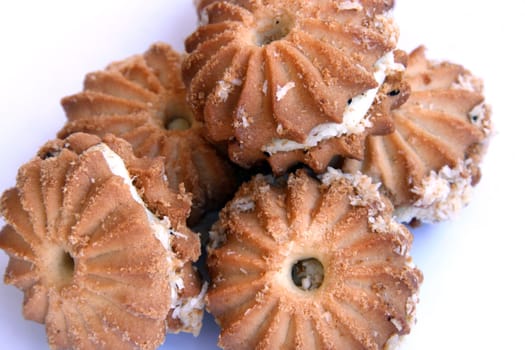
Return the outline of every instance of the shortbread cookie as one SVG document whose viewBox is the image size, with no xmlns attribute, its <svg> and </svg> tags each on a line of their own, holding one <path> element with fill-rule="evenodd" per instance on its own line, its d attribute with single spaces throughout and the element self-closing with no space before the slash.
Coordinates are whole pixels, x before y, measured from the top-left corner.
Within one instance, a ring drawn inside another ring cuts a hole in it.
<svg viewBox="0 0 525 350">
<path fill-rule="evenodd" d="M 202 24 L 185 42 L 188 54 L 183 63 L 183 78 L 188 88 L 189 100 L 196 119 L 203 121 L 209 138 L 214 142 L 227 144 L 231 160 L 245 168 L 267 160 L 275 173 L 282 173 L 297 163 L 305 163 L 317 172 L 323 172 L 335 156 L 362 157 L 364 137 L 368 134 L 383 134 L 392 131 L 390 109 L 398 106 L 407 99 L 408 88 L 402 80 L 403 54 L 396 50 L 397 28 L 387 13 L 393 6 L 392 2 L 375 0 L 359 2 L 349 1 L 269 0 L 206 1 L 196 3 Z"/>
<path fill-rule="evenodd" d="M 16 186 L 2 194 L 1 213 L 7 224 L 0 232 L 0 248 L 4 249 L 10 258 L 5 274 L 5 282 L 24 291 L 23 315 L 27 319 L 45 324 L 50 347 L 60 349 L 155 349 L 164 341 L 169 313 L 169 323 L 178 327 L 172 330 L 199 333 L 204 306 L 201 283 L 191 265 L 200 255 L 199 237 L 187 228 L 185 223 L 191 203 L 187 194 L 170 191 L 164 177 L 164 167 L 161 159 L 136 158 L 126 141 L 110 136 L 101 139 L 93 135 L 76 133 L 63 140 L 50 141 L 40 150 L 37 156 L 19 169 Z M 182 308 L 192 309 L 185 313 L 176 312 Z"/>
<path fill-rule="evenodd" d="M 393 349 L 403 335 L 409 333 L 414 318 L 419 286 L 423 275 L 412 265 L 409 253 L 412 237 L 407 228 L 391 219 L 392 207 L 387 199 L 379 194 L 377 187 L 368 177 L 361 175 L 346 175 L 330 168 L 328 173 L 322 176 L 320 182 L 310 177 L 303 170 L 293 174 L 285 181 L 259 175 L 250 182 L 243 185 L 232 201 L 221 212 L 219 221 L 212 230 L 208 262 L 211 278 L 211 285 L 207 298 L 207 308 L 216 318 L 222 329 L 218 344 L 226 349 Z"/>
<path fill-rule="evenodd" d="M 405 76 L 411 87 L 411 94 L 408 101 L 393 112 L 396 131 L 389 135 L 379 137 L 371 136 L 367 138 L 365 157 L 363 161 L 348 159 L 343 167 L 345 171 L 352 173 L 360 171 L 371 176 L 382 184 L 382 190 L 392 201 L 396 208 L 395 214 L 401 222 L 435 222 L 448 219 L 456 215 L 469 201 L 472 188 L 480 179 L 480 164 L 492 130 L 489 107 L 485 103 L 481 80 L 475 77 L 462 66 L 447 62 L 432 62 L 425 58 L 424 48 L 420 47 L 410 54 Z"/>
<path fill-rule="evenodd" d="M 136 155 L 153 157 L 160 156 L 164 158 L 167 177 L 171 188 L 176 190 L 181 182 L 192 195 L 193 205 L 190 222 L 194 223 L 206 210 L 219 208 L 235 192 L 236 182 L 231 164 L 203 139 L 201 123 L 195 121 L 186 102 L 186 93 L 180 72 L 181 56 L 166 44 L 158 43 L 153 45 L 143 54 L 110 64 L 106 70 L 88 74 L 85 79 L 83 92 L 63 99 L 62 103 L 69 121 L 58 135 L 62 138 L 74 132 L 86 132 L 102 136 L 110 132 L 125 139 L 132 144 Z"/>
</svg>

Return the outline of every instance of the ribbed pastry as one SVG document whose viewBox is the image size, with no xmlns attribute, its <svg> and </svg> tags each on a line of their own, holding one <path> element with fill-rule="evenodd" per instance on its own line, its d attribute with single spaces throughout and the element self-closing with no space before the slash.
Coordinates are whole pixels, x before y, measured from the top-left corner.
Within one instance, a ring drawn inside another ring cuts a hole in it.
<svg viewBox="0 0 525 350">
<path fill-rule="evenodd" d="M 132 144 L 136 155 L 153 157 L 164 156 L 166 171 L 171 188 L 177 189 L 180 182 L 185 184 L 186 190 L 192 194 L 193 206 L 190 223 L 194 223 L 206 210 L 219 208 L 235 192 L 236 182 L 232 167 L 224 157 L 220 156 L 217 151 L 203 139 L 201 123 L 195 121 L 185 100 L 186 95 L 180 72 L 181 56 L 166 44 L 158 43 L 153 45 L 142 55 L 137 55 L 122 61 L 110 64 L 106 70 L 94 72 L 87 75 L 84 82 L 84 91 L 75 95 L 64 98 L 62 103 L 69 121 L 58 135 L 62 138 L 74 132 L 87 132 L 102 136 L 109 132 L 125 139 Z"/>
<path fill-rule="evenodd" d="M 232 201 L 220 212 L 220 219 L 210 234 L 208 265 L 211 277 L 211 286 L 206 299 L 208 309 L 215 317 L 222 329 L 218 344 L 226 349 L 393 349 L 403 335 L 408 334 L 413 321 L 419 286 L 422 281 L 422 273 L 412 266 L 409 253 L 412 237 L 409 231 L 391 218 L 392 207 L 387 199 L 381 196 L 369 178 L 362 175 L 345 175 L 329 167 L 329 172 L 321 177 L 322 183 L 310 177 L 303 171 L 291 174 L 285 182 L 260 175 L 243 185 Z"/>
<path fill-rule="evenodd" d="M 190 209 L 190 198 L 182 192 L 176 193 L 169 190 L 163 176 L 164 167 L 160 159 L 136 159 L 128 143 L 111 135 L 101 140 L 98 136 L 76 133 L 64 140 L 49 141 L 39 152 L 37 156 L 20 168 L 16 186 L 4 192 L 1 201 L 1 213 L 7 224 L 0 232 L 0 246 L 10 257 L 5 273 L 5 282 L 24 291 L 23 315 L 26 319 L 44 323 L 50 347 L 56 349 L 155 349 L 163 343 L 166 333 L 168 312 L 180 309 L 180 305 L 192 305 L 191 312 L 168 321 L 180 330 L 198 333 L 204 306 L 202 294 L 200 303 L 195 302 L 201 292 L 201 283 L 190 265 L 200 254 L 199 237 L 186 227 L 185 221 Z"/>
<path fill-rule="evenodd" d="M 485 104 L 482 82 L 462 66 L 447 62 L 431 62 L 425 56 L 424 47 L 419 47 L 410 54 L 405 76 L 411 87 L 411 93 L 408 101 L 393 112 L 396 131 L 386 136 L 371 136 L 367 138 L 365 157 L 362 162 L 351 159 L 346 160 L 343 170 L 353 173 L 359 171 L 371 176 L 382 184 L 382 190 L 392 201 L 396 208 L 396 215 L 400 221 L 416 223 L 421 222 L 435 222 L 449 219 L 457 214 L 469 201 L 472 187 L 477 184 L 481 176 L 480 165 L 491 131 L 490 109 Z"/>
<path fill-rule="evenodd" d="M 324 171 L 334 156 L 362 157 L 365 134 L 383 134 L 392 131 L 390 110 L 407 100 L 408 88 L 402 80 L 404 54 L 395 50 L 397 39 L 397 28 L 387 14 L 393 5 L 392 1 L 375 0 L 363 1 L 257 0 L 204 1 L 196 3 L 202 25 L 184 41 L 187 52 L 182 69 L 189 96 L 189 102 L 196 118 L 204 122 L 208 138 L 217 143 L 227 143 L 230 159 L 245 168 L 267 160 L 275 173 L 282 173 L 297 163 L 305 163 L 318 173 Z M 343 127 L 343 116 L 347 110 L 357 109 L 356 114 L 348 113 Z"/>
</svg>

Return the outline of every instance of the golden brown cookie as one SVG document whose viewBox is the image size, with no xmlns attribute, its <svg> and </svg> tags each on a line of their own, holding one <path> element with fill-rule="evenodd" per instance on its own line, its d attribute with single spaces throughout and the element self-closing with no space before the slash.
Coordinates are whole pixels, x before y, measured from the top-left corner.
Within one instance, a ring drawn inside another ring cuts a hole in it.
<svg viewBox="0 0 525 350">
<path fill-rule="evenodd" d="M 361 175 L 345 175 L 329 167 L 329 172 L 321 177 L 322 182 L 310 177 L 303 171 L 292 174 L 285 181 L 259 175 L 244 185 L 220 213 L 220 219 L 211 232 L 208 263 L 211 277 L 211 286 L 207 296 L 207 308 L 216 318 L 222 329 L 218 344 L 225 349 L 301 349 L 391 349 L 409 331 L 415 316 L 415 306 L 422 273 L 412 266 L 409 254 L 412 237 L 407 228 L 391 219 L 392 207 L 389 201 L 379 193 L 369 177 Z"/>
<path fill-rule="evenodd" d="M 206 210 L 219 208 L 234 192 L 237 185 L 232 166 L 217 151 L 203 139 L 201 123 L 195 121 L 186 102 L 186 91 L 181 79 L 180 65 L 182 60 L 181 56 L 166 44 L 158 43 L 153 45 L 142 55 L 138 55 L 109 65 L 106 70 L 89 73 L 85 79 L 83 92 L 64 98 L 62 103 L 69 121 L 58 134 L 61 138 L 75 132 L 86 132 L 102 136 L 108 133 L 112 133 L 130 142 L 137 156 L 164 157 L 167 177 L 171 188 L 176 190 L 179 184 L 183 182 L 187 191 L 192 194 L 193 206 L 190 223 L 194 223 Z"/>
<path fill-rule="evenodd" d="M 431 62 L 425 56 L 423 47 L 419 47 L 410 54 L 405 76 L 411 87 L 411 94 L 407 102 L 393 112 L 396 132 L 385 136 L 369 136 L 366 142 L 365 158 L 362 162 L 351 159 L 346 160 L 343 170 L 353 173 L 359 171 L 372 176 L 374 180 L 382 183 L 382 190 L 392 201 L 396 208 L 396 215 L 401 222 L 436 222 L 451 218 L 468 203 L 472 187 L 477 184 L 481 176 L 480 163 L 488 142 L 491 131 L 490 108 L 486 105 L 481 81 L 460 65 L 447 62 Z"/>
<path fill-rule="evenodd" d="M 63 140 L 48 142 L 31 161 L 20 168 L 16 186 L 3 194 L 1 201 L 1 213 L 7 224 L 0 232 L 0 248 L 4 249 L 10 258 L 5 274 L 5 282 L 24 291 L 23 315 L 27 319 L 45 324 L 50 347 L 60 349 L 155 349 L 163 342 L 166 334 L 168 313 L 176 312 L 173 316 L 180 325 L 175 331 L 185 331 L 198 333 L 204 307 L 200 281 L 195 278 L 191 265 L 200 255 L 199 237 L 187 228 L 185 222 L 191 203 L 189 197 L 182 192 L 176 193 L 170 190 L 164 178 L 164 165 L 160 159 L 135 158 L 128 143 L 111 135 L 102 139 L 93 135 L 76 133 Z M 177 313 L 178 308 L 190 306 L 193 310 L 185 314 Z"/>
<path fill-rule="evenodd" d="M 318 173 L 324 171 L 332 159 L 339 155 L 361 158 L 364 138 L 368 133 L 383 134 L 391 131 L 390 109 L 399 105 L 407 98 L 408 88 L 402 80 L 403 54 L 395 50 L 397 39 L 397 28 L 387 13 L 393 5 L 391 1 L 370 0 L 360 3 L 352 1 L 266 0 L 204 1 L 196 3 L 202 24 L 185 42 L 188 54 L 183 63 L 183 78 L 188 88 L 189 100 L 196 119 L 203 121 L 209 139 L 217 143 L 227 143 L 230 159 L 245 168 L 267 159 L 275 173 L 283 173 L 296 163 L 305 163 Z"/>
</svg>

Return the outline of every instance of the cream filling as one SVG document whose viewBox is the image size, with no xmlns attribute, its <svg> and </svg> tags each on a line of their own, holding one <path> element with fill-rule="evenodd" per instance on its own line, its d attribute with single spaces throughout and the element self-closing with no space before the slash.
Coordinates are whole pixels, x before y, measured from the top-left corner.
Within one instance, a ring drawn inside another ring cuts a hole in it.
<svg viewBox="0 0 525 350">
<path fill-rule="evenodd" d="M 411 296 L 407 301 L 406 305 L 407 315 L 408 315 L 407 320 L 410 329 L 413 329 L 416 323 L 416 317 L 415 313 L 416 309 L 416 305 L 419 301 L 419 297 L 417 293 Z M 384 350 L 396 350 L 401 349 L 406 338 L 406 335 L 399 335 L 398 333 L 394 333 L 387 341 L 384 347 Z M 392 319 L 394 325 L 398 330 L 401 328 L 398 320 Z"/>
<path fill-rule="evenodd" d="M 485 102 L 482 102 L 474 107 L 468 114 L 469 119 L 473 125 L 475 125 L 483 132 L 485 136 L 489 137 L 492 133 L 492 126 L 487 109 Z"/>
<path fill-rule="evenodd" d="M 462 90 L 466 90 L 472 92 L 478 92 L 479 90 L 478 85 L 479 87 L 480 83 L 478 79 L 473 76 L 469 74 L 462 74 L 458 76 L 457 82 L 452 83 L 452 88 L 455 89 Z M 438 65 L 439 63 L 435 64 Z"/>
<path fill-rule="evenodd" d="M 175 263 L 171 246 L 171 238 L 173 234 L 170 221 L 168 217 L 164 217 L 160 219 L 153 213 L 149 210 L 139 194 L 136 188 L 133 184 L 131 177 L 122 158 L 103 142 L 89 148 L 87 152 L 100 152 L 103 156 L 110 170 L 113 174 L 122 178 L 128 187 L 133 198 L 136 202 L 142 206 L 147 216 L 149 225 L 155 236 L 163 246 L 167 253 L 167 258 L 170 266 L 169 273 L 169 279 L 171 291 L 171 309 L 180 303 L 178 294 L 180 290 L 184 288 L 184 284 L 182 278 L 175 273 L 174 267 Z"/>
<path fill-rule="evenodd" d="M 188 298 L 184 300 L 180 300 L 177 304 L 173 306 L 172 318 L 176 318 L 180 319 L 183 324 L 183 328 L 186 330 L 191 331 L 195 337 L 199 334 L 202 324 L 202 319 L 203 311 L 205 304 L 205 298 L 209 283 L 205 282 L 202 287 L 200 292 L 197 296 Z"/>
<path fill-rule="evenodd" d="M 413 205 L 409 206 L 400 207 L 395 210 L 396 219 L 401 222 L 409 222 L 414 218 L 426 223 L 435 223 L 441 221 L 448 220 L 456 216 L 462 208 L 466 206 L 470 201 L 472 192 L 471 177 L 469 166 L 472 160 L 468 159 L 464 162 L 460 162 L 455 168 L 445 166 L 437 172 L 433 171 L 426 177 L 422 181 L 421 186 L 416 186 L 412 191 L 420 197 Z"/>
<path fill-rule="evenodd" d="M 208 250 L 216 249 L 220 247 L 227 241 L 226 234 L 218 225 L 214 225 L 209 231 L 209 237 Z"/>
<path fill-rule="evenodd" d="M 203 26 L 209 24 L 209 16 L 205 6 L 200 12 L 199 15 L 199 20 L 198 22 L 199 26 Z M 202 2 L 202 0 L 194 0 L 193 2 L 196 9 L 200 8 L 199 7 Z"/>
<path fill-rule="evenodd" d="M 352 98 L 352 102 L 346 106 L 341 123 L 324 123 L 317 126 L 312 129 L 304 143 L 300 143 L 287 139 L 274 139 L 269 143 L 262 147 L 262 151 L 272 154 L 279 152 L 284 152 L 302 149 L 307 149 L 315 146 L 322 141 L 331 138 L 337 137 L 348 134 L 356 134 L 364 132 L 366 128 L 371 127 L 373 123 L 366 117 L 368 111 L 372 105 L 381 86 L 384 82 L 389 71 L 402 71 L 405 69 L 403 65 L 395 62 L 394 53 L 391 51 L 379 59 L 374 66 L 375 71 L 374 76 L 378 86 Z M 285 97 L 285 93 L 282 93 L 276 96 L 277 101 Z"/>
<path fill-rule="evenodd" d="M 177 130 L 181 131 L 186 130 L 191 128 L 191 123 L 187 120 L 183 118 L 176 118 L 170 122 L 167 127 L 168 130 Z"/>
<path fill-rule="evenodd" d="M 324 269 L 320 262 L 316 259 L 311 258 L 311 259 L 302 260 L 294 264 L 294 268 L 292 271 L 293 280 L 296 285 L 299 284 L 298 287 L 305 291 L 318 289 L 321 285 L 324 279 Z"/>
<path fill-rule="evenodd" d="M 234 211 L 243 212 L 247 212 L 253 210 L 255 207 L 255 203 L 251 197 L 247 196 L 236 199 L 232 202 L 231 207 Z"/>
<path fill-rule="evenodd" d="M 355 10 L 359 11 L 363 9 L 363 7 L 360 3 L 359 1 L 353 0 L 344 0 L 346 1 L 342 1 L 337 4 L 337 8 L 340 10 Z"/>
</svg>

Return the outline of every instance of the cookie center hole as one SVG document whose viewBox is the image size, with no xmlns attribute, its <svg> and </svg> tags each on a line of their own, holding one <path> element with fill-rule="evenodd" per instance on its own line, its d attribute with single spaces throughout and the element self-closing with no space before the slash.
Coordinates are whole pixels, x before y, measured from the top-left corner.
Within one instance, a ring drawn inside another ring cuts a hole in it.
<svg viewBox="0 0 525 350">
<path fill-rule="evenodd" d="M 179 130 L 181 131 L 186 130 L 191 128 L 191 123 L 186 118 L 177 116 L 174 116 L 167 119 L 165 127 L 169 130 Z"/>
<path fill-rule="evenodd" d="M 76 268 L 74 259 L 65 248 L 47 241 L 42 250 L 42 254 L 40 258 L 39 264 L 45 272 L 43 275 L 43 281 L 47 287 L 59 290 L 70 285 L 73 282 Z"/>
<path fill-rule="evenodd" d="M 64 280 L 64 282 L 68 282 L 72 280 L 74 274 L 75 264 L 74 260 L 69 253 L 63 251 L 60 258 L 60 262 L 61 274 Z"/>
<path fill-rule="evenodd" d="M 173 99 L 172 101 L 168 101 L 164 111 L 163 112 L 162 120 L 164 128 L 168 130 L 177 130 L 181 131 L 189 129 L 193 126 L 193 117 L 191 111 L 187 108 L 185 103 L 179 99 Z"/>
<path fill-rule="evenodd" d="M 270 23 L 266 23 L 260 26 L 257 32 L 256 37 L 256 44 L 259 46 L 264 46 L 273 42 L 281 39 L 287 36 L 291 30 L 291 26 L 292 22 L 286 15 L 282 15 L 273 19 Z"/>
<path fill-rule="evenodd" d="M 310 291 L 318 289 L 322 285 L 324 278 L 324 270 L 323 266 L 320 261 L 314 258 L 308 258 L 297 262 L 293 265 L 292 270 L 291 276 L 294 283 L 297 287 L 305 291 Z"/>
</svg>

